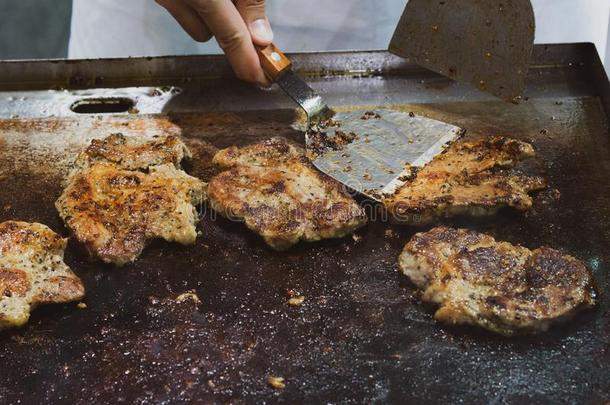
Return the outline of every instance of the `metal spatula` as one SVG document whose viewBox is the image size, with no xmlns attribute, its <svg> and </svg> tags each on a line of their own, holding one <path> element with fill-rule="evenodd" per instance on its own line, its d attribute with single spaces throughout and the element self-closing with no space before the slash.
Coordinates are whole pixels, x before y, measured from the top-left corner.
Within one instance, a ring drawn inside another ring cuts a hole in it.
<svg viewBox="0 0 610 405">
<path fill-rule="evenodd" d="M 390 52 L 406 58 L 419 65 L 459 81 L 472 83 L 480 89 L 488 92 L 508 101 L 517 101 L 522 94 L 533 48 L 535 29 L 535 18 L 530 0 L 450 0 L 444 1 L 410 0 L 407 5 L 392 38 L 389 48 Z"/>
<path fill-rule="evenodd" d="M 299 77 L 290 69 L 291 63 L 287 57 L 273 45 L 258 50 L 263 69 L 271 80 L 278 83 L 288 95 L 296 101 L 306 112 L 308 121 L 308 129 L 306 133 L 306 146 L 308 155 L 315 166 L 323 172 L 352 189 L 378 201 L 382 199 L 384 194 L 392 194 L 394 190 L 412 177 L 415 168 L 423 166 L 444 149 L 445 145 L 458 138 L 463 131 L 454 125 L 404 112 L 389 110 L 333 112 L 322 98 L 318 95 Z"/>
</svg>

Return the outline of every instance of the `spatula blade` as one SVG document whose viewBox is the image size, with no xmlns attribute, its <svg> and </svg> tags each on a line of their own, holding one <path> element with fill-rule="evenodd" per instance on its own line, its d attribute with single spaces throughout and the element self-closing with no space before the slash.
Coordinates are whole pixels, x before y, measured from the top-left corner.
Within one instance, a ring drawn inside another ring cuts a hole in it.
<svg viewBox="0 0 610 405">
<path fill-rule="evenodd" d="M 449 1 L 409 0 L 392 38 L 389 48 L 390 52 L 409 59 L 414 63 L 461 82 L 466 82 L 508 101 L 517 101 L 522 94 L 533 48 L 535 29 L 535 18 L 530 0 L 471 0 Z"/>
<path fill-rule="evenodd" d="M 307 148 L 314 165 L 320 170 L 353 190 L 379 201 L 384 194 L 392 194 L 396 188 L 408 181 L 415 172 L 414 168 L 421 167 L 426 164 L 463 133 L 462 129 L 447 123 L 409 113 L 385 109 L 371 111 L 338 112 L 332 120 L 338 125 L 323 129 L 323 136 L 327 143 L 320 142 L 315 132 L 309 132 L 306 138 Z"/>
</svg>

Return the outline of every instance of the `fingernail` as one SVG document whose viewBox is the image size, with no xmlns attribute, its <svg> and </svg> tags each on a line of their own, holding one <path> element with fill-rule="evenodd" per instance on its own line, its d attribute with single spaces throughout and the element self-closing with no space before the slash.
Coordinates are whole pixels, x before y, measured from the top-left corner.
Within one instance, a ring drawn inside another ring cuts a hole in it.
<svg viewBox="0 0 610 405">
<path fill-rule="evenodd" d="M 254 21 L 250 23 L 250 29 L 251 33 L 257 40 L 265 42 L 271 42 L 273 39 L 273 33 L 270 26 L 268 20 L 263 18 L 264 19 L 259 19 Z"/>
</svg>

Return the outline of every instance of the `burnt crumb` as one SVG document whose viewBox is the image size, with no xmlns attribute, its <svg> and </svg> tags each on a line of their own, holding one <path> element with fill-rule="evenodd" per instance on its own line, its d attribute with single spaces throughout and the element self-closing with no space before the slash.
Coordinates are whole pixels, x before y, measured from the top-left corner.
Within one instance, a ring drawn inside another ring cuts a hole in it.
<svg viewBox="0 0 610 405">
<path fill-rule="evenodd" d="M 363 192 L 364 194 L 369 196 L 374 199 L 380 201 L 383 199 L 383 195 L 375 190 L 373 189 L 365 189 Z"/>
<path fill-rule="evenodd" d="M 329 119 L 323 120 L 318 123 L 318 124 L 314 126 L 319 130 L 329 128 L 339 127 L 341 123 L 331 118 Z"/>
<path fill-rule="evenodd" d="M 549 189 L 546 193 L 541 193 L 545 196 L 550 200 L 558 201 L 561 197 L 561 193 L 558 189 L 554 188 L 553 189 Z"/>
<path fill-rule="evenodd" d="M 110 177 L 108 180 L 109 185 L 113 187 L 134 187 L 140 185 L 141 181 L 137 174 L 132 175 L 118 175 Z"/>
<path fill-rule="evenodd" d="M 390 354 L 388 357 L 389 359 L 399 361 L 397 360 L 402 360 L 402 355 L 398 353 L 393 353 L 395 354 Z"/>
<path fill-rule="evenodd" d="M 503 297 L 494 296 L 490 296 L 486 298 L 486 303 L 490 306 L 496 307 L 497 308 L 504 309 L 506 308 L 506 304 L 504 299 L 503 298 Z"/>
<path fill-rule="evenodd" d="M 284 378 L 282 377 L 268 376 L 267 378 L 267 382 L 272 388 L 280 390 L 284 389 L 286 387 Z"/>
<path fill-rule="evenodd" d="M 379 119 L 382 117 L 377 113 L 373 111 L 367 111 L 362 115 L 360 119 L 362 120 Z"/>
<path fill-rule="evenodd" d="M 327 150 L 341 151 L 346 145 L 351 143 L 359 138 L 358 135 L 353 132 L 347 133 L 339 129 L 335 130 L 334 136 L 330 136 L 325 132 L 312 128 L 309 133 L 309 148 L 317 154 L 320 154 Z"/>
<path fill-rule="evenodd" d="M 297 296 L 289 298 L 287 302 L 289 305 L 294 306 L 298 306 L 302 305 L 305 299 L 305 297 L 301 295 L 302 296 Z"/>
<path fill-rule="evenodd" d="M 417 167 L 414 167 L 408 164 L 406 164 L 403 173 L 406 173 L 396 179 L 401 182 L 405 183 L 415 179 L 417 176 L 418 171 L 419 171 Z"/>
<path fill-rule="evenodd" d="M 455 198 L 454 196 L 450 195 L 443 195 L 438 197 L 437 197 L 432 200 L 435 205 L 451 204 L 454 202 Z"/>
<path fill-rule="evenodd" d="M 269 188 L 262 190 L 263 195 L 264 194 L 278 194 L 283 192 L 286 190 L 286 186 L 284 182 L 280 180 L 273 183 Z"/>
<path fill-rule="evenodd" d="M 190 301 L 195 304 L 201 304 L 201 301 L 195 290 L 190 290 L 178 295 L 175 300 L 178 303 L 187 302 L 185 301 Z"/>
<path fill-rule="evenodd" d="M 384 231 L 384 236 L 386 239 L 391 238 L 393 238 L 397 236 L 395 232 L 390 228 L 389 228 Z"/>
<path fill-rule="evenodd" d="M 554 189 L 548 189 L 541 192 L 537 195 L 534 201 L 534 207 L 537 211 L 545 208 L 552 207 L 556 202 L 560 200 L 561 194 L 558 189 L 552 188 Z"/>
<path fill-rule="evenodd" d="M 346 134 L 345 132 L 337 130 L 336 133 L 336 142 L 338 146 L 342 146 L 346 144 L 350 143 L 357 139 L 358 137 L 354 132 L 350 132 Z"/>
<path fill-rule="evenodd" d="M 330 143 L 329 139 L 326 133 L 320 132 L 315 131 L 311 130 L 308 135 L 309 139 L 308 147 L 308 151 L 310 151 L 318 155 L 324 152 L 324 150 L 328 149 L 328 146 Z"/>
</svg>

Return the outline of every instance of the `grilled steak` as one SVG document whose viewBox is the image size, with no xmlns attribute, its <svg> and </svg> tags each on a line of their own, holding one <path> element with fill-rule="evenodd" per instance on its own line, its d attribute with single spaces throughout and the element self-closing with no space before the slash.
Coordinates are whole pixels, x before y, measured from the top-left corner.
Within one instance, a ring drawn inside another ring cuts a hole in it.
<svg viewBox="0 0 610 405">
<path fill-rule="evenodd" d="M 338 183 L 318 172 L 304 155 L 304 151 L 281 138 L 274 138 L 261 143 L 241 148 L 233 147 L 219 151 L 214 158 L 214 162 L 227 170 L 214 177 L 210 182 L 208 189 L 209 200 L 213 208 L 222 215 L 230 218 L 243 219 L 248 228 L 261 235 L 270 246 L 278 250 L 286 249 L 300 241 L 316 241 L 327 238 L 337 238 L 345 236 L 366 223 L 367 218 L 363 210 L 342 188 Z"/>
<path fill-rule="evenodd" d="M 195 206 L 204 200 L 204 183 L 180 170 L 180 161 L 186 156 L 190 156 L 186 147 L 178 138 L 171 136 L 146 140 L 134 140 L 115 133 L 102 141 L 95 141 L 77 158 L 74 170 L 69 174 L 66 188 L 56 203 L 60 215 L 76 238 L 83 243 L 89 252 L 105 262 L 120 265 L 133 261 L 140 255 L 148 240 L 161 237 L 167 241 L 188 244 L 194 243 L 196 236 L 197 211 Z"/>
<path fill-rule="evenodd" d="M 85 292 L 82 282 L 63 261 L 64 251 L 68 241 L 44 225 L 36 223 L 30 223 L 11 221 L 0 223 L 0 329 L 21 326 L 27 322 L 31 311 L 40 304 L 63 303 L 83 299 Z"/>
<path fill-rule="evenodd" d="M 399 259 L 399 267 L 423 293 L 423 300 L 437 304 L 439 308 L 434 315 L 437 320 L 451 324 L 473 324 L 504 335 L 510 335 L 521 332 L 546 331 L 553 322 L 567 319 L 581 309 L 592 307 L 595 303 L 595 297 L 593 276 L 583 263 L 556 250 L 544 247 L 532 251 L 526 248 L 505 242 L 499 242 L 487 235 L 468 230 L 437 227 L 428 232 L 416 234 L 405 247 Z"/>
<path fill-rule="evenodd" d="M 518 161 L 535 156 L 533 147 L 526 143 L 502 137 L 496 137 L 487 139 L 471 141 L 458 141 L 420 170 L 414 179 L 403 186 L 393 195 L 384 200 L 384 204 L 395 221 L 408 224 L 425 224 L 441 218 L 464 214 L 476 216 L 493 215 L 501 208 L 507 206 L 526 211 L 532 206 L 532 200 L 528 193 L 545 188 L 544 179 L 514 174 L 510 170 Z"/>
<path fill-rule="evenodd" d="M 146 169 L 151 166 L 167 164 L 171 164 L 180 170 L 182 160 L 191 157 L 191 153 L 183 142 L 176 136 L 157 137 L 152 139 L 141 137 L 127 137 L 120 133 L 114 133 L 105 138 L 100 140 L 94 139 L 87 148 L 84 153 L 80 155 L 80 162 L 85 164 L 98 162 L 107 163 L 114 163 L 125 169 L 131 170 Z"/>
</svg>

